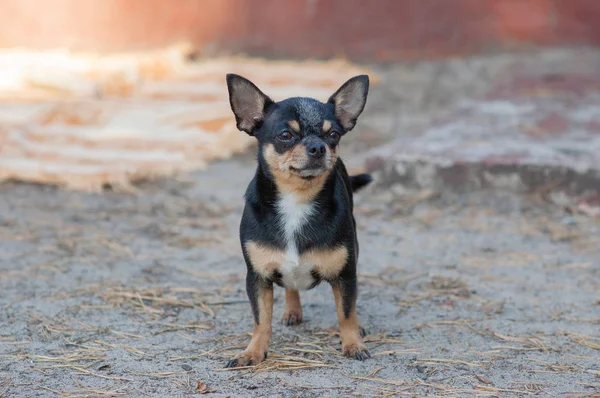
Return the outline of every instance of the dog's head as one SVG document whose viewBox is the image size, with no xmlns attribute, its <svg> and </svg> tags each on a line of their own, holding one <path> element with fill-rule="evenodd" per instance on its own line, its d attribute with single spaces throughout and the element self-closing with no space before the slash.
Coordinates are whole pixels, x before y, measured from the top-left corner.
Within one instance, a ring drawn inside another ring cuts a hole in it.
<svg viewBox="0 0 600 398">
<path fill-rule="evenodd" d="M 259 143 L 259 151 L 273 174 L 287 179 L 300 178 L 306 181 L 329 174 L 337 162 L 338 156 L 338 145 L 342 136 L 353 128 L 366 103 L 369 86 L 369 78 L 365 75 L 356 76 L 345 83 L 324 103 L 311 98 L 291 98 L 278 102 L 274 102 L 250 81 L 238 75 L 227 74 L 227 82 L 231 107 L 236 119 L 238 129 L 256 137 Z"/>
</svg>

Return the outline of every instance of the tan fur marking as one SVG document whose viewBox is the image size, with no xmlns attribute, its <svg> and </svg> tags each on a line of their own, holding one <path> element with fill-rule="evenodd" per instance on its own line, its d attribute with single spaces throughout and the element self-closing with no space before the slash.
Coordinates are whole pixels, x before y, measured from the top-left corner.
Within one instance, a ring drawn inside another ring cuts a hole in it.
<svg viewBox="0 0 600 398">
<path fill-rule="evenodd" d="M 302 319 L 302 309 L 299 292 L 293 289 L 289 289 L 285 288 L 285 310 L 282 319 L 284 323 L 291 322 L 291 324 L 297 324 L 301 323 Z"/>
<path fill-rule="evenodd" d="M 309 160 L 306 148 L 306 146 L 302 144 L 296 144 L 288 154 L 287 161 L 291 166 L 298 168 L 302 168 L 307 164 Z"/>
<path fill-rule="evenodd" d="M 339 151 L 338 153 L 339 148 L 339 145 L 333 148 L 332 150 L 328 145 L 326 148 L 327 152 L 327 156 L 331 156 L 331 162 L 334 166 L 336 164 L 339 156 Z"/>
<path fill-rule="evenodd" d="M 299 133 L 300 131 L 300 126 L 298 121 L 296 120 L 292 120 L 288 122 L 288 125 L 294 132 Z"/>
<path fill-rule="evenodd" d="M 324 120 L 322 128 L 322 131 L 325 133 L 329 132 L 330 128 L 331 130 L 332 125 L 331 121 L 328 120 Z"/>
<path fill-rule="evenodd" d="M 299 202 L 308 203 L 321 191 L 330 171 L 337 160 L 337 151 L 331 151 L 327 147 L 327 155 L 330 159 L 329 163 L 331 164 L 327 171 L 316 177 L 310 180 L 306 180 L 291 171 L 289 166 L 299 169 L 303 168 L 306 163 L 307 158 L 305 146 L 299 144 L 291 150 L 283 154 L 279 155 L 275 150 L 272 144 L 267 144 L 263 151 L 265 159 L 275 179 L 278 189 L 284 193 L 293 193 Z"/>
<path fill-rule="evenodd" d="M 335 284 L 332 284 L 332 290 L 334 295 L 340 330 L 340 335 L 342 342 L 342 350 L 345 355 L 353 356 L 356 351 L 366 348 L 361 337 L 359 327 L 355 306 L 354 304 L 348 318 L 346 318 L 344 313 L 343 306 L 342 293 L 339 286 Z"/>
<path fill-rule="evenodd" d="M 303 263 L 313 264 L 313 268 L 319 273 L 319 275 L 325 279 L 332 279 L 338 276 L 346 263 L 348 256 L 348 251 L 345 246 L 341 246 L 334 249 L 329 249 L 313 250 L 302 254 L 300 262 Z"/>
<path fill-rule="evenodd" d="M 272 331 L 273 294 L 273 286 L 261 286 L 258 295 L 259 323 L 255 323 L 252 337 L 250 342 L 246 349 L 235 358 L 238 360 L 238 366 L 243 366 L 251 360 L 253 364 L 257 364 L 264 360 L 270 342 Z"/>
<path fill-rule="evenodd" d="M 252 241 L 245 242 L 246 251 L 255 272 L 266 278 L 270 277 L 274 271 L 285 261 L 285 254 L 283 251 L 267 247 L 264 246 Z"/>
</svg>

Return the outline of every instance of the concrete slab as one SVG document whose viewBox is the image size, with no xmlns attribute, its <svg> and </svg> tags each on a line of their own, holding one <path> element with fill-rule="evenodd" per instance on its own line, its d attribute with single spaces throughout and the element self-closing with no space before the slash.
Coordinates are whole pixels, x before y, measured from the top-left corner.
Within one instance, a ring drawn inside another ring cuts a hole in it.
<svg viewBox="0 0 600 398">
<path fill-rule="evenodd" d="M 550 187 L 573 195 L 600 194 L 600 76 L 544 76 L 546 77 L 514 79 L 510 85 L 496 87 L 481 99 L 464 101 L 417 134 L 409 138 L 403 137 L 390 144 L 375 149 L 367 156 L 366 169 L 375 174 L 378 184 L 386 186 L 397 184 L 401 187 L 415 188 L 465 190 L 484 188 L 499 188 L 522 192 Z"/>
</svg>

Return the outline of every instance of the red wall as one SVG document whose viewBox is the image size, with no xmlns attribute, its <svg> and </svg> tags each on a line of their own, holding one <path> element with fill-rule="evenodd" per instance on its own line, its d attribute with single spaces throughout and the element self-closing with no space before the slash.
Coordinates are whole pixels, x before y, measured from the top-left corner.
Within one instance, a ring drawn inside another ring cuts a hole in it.
<svg viewBox="0 0 600 398">
<path fill-rule="evenodd" d="M 69 47 L 78 50 L 115 51 L 161 47 L 182 40 L 189 40 L 203 50 L 224 50 L 279 57 L 328 57 L 341 55 L 358 60 L 386 60 L 445 56 L 532 45 L 576 44 L 600 44 L 600 0 L 0 0 L 0 47 L 23 46 L 33 48 Z"/>
</svg>

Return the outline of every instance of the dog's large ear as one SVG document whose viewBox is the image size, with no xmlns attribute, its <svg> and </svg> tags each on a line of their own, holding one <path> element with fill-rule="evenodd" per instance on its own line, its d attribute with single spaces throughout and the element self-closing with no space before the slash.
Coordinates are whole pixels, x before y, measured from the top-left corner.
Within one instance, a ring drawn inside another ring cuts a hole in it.
<svg viewBox="0 0 600 398">
<path fill-rule="evenodd" d="M 252 135 L 255 129 L 260 126 L 264 118 L 266 109 L 273 101 L 267 96 L 255 85 L 250 81 L 236 74 L 227 74 L 226 78 L 229 94 L 229 99 L 231 108 L 235 116 L 238 129 Z"/>
<path fill-rule="evenodd" d="M 352 78 L 345 83 L 330 97 L 328 102 L 334 104 L 335 108 L 335 115 L 342 126 L 346 131 L 350 131 L 355 125 L 358 117 L 362 112 L 366 103 L 369 87 L 369 77 L 366 75 L 360 75 Z"/>
</svg>

